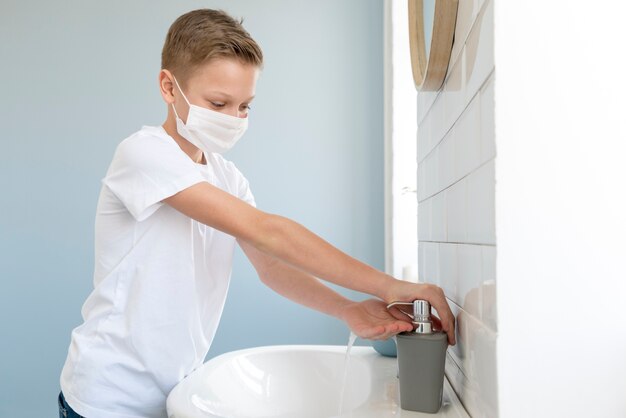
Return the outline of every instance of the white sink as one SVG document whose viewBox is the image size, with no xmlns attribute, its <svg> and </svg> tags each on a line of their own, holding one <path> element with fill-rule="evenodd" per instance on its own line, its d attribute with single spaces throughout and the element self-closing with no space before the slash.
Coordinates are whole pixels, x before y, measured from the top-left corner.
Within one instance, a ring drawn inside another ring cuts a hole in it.
<svg viewBox="0 0 626 418">
<path fill-rule="evenodd" d="M 211 359 L 189 375 L 172 390 L 167 399 L 168 418 L 199 418 L 214 417 L 237 418 L 300 418 L 351 417 L 357 418 L 414 417 L 444 417 L 469 418 L 446 379 L 444 383 L 444 403 L 438 414 L 424 414 L 400 409 L 396 359 L 381 356 L 370 347 L 357 346 L 352 348 L 344 385 L 344 371 L 346 346 L 293 345 L 260 347 L 230 352 Z"/>
</svg>

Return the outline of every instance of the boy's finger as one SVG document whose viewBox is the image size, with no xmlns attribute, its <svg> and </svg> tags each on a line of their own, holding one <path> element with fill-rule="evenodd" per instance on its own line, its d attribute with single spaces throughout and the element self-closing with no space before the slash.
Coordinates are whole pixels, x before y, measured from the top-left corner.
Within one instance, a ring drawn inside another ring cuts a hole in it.
<svg viewBox="0 0 626 418">
<path fill-rule="evenodd" d="M 386 330 L 385 334 L 384 334 L 382 339 L 387 339 L 402 332 L 412 331 L 414 329 L 413 328 L 412 324 L 403 321 L 399 321 L 397 322 L 396 322 Z"/>
<path fill-rule="evenodd" d="M 443 330 L 443 327 L 441 321 L 437 316 L 433 315 L 432 316 L 431 318 L 435 329 L 439 330 Z"/>
<path fill-rule="evenodd" d="M 437 310 L 437 314 L 439 314 L 440 318 L 438 318 L 441 325 L 441 329 L 448 334 L 448 344 L 452 345 L 456 345 L 456 340 L 454 330 L 454 317 L 442 291 L 442 297 L 434 300 L 432 304 L 435 309 Z"/>
<path fill-rule="evenodd" d="M 371 327 L 365 330 L 363 334 L 365 334 L 363 338 L 370 339 L 377 339 L 386 332 L 385 327 L 381 325 Z"/>
<path fill-rule="evenodd" d="M 439 289 L 439 293 L 434 299 L 432 303 L 431 303 L 436 310 L 439 315 L 442 326 L 443 331 L 447 333 L 448 337 L 448 341 L 450 345 L 455 345 L 454 316 L 451 311 L 449 306 L 441 289 Z"/>
<path fill-rule="evenodd" d="M 394 306 L 388 309 L 388 310 L 391 315 L 396 319 L 401 320 L 406 322 L 410 322 L 411 320 L 406 311 L 402 310 L 399 306 Z"/>
<path fill-rule="evenodd" d="M 446 323 L 442 322 L 439 318 L 433 315 L 432 318 L 433 323 L 436 329 L 446 332 L 448 338 L 448 342 L 451 346 L 456 344 L 455 337 L 454 326 L 450 322 Z"/>
</svg>

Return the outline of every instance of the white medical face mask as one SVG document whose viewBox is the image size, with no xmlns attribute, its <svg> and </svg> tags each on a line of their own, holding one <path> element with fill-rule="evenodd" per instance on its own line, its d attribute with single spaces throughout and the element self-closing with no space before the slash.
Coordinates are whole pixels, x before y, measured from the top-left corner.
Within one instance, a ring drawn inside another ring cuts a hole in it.
<svg viewBox="0 0 626 418">
<path fill-rule="evenodd" d="M 172 105 L 176 118 L 178 133 L 190 142 L 206 153 L 222 153 L 232 148 L 245 132 L 248 126 L 248 117 L 242 118 L 232 116 L 191 104 L 187 99 L 179 85 L 175 77 L 174 80 L 183 97 L 189 106 L 189 112 L 187 118 L 187 122 L 183 123 L 179 117 L 173 102 Z"/>
</svg>

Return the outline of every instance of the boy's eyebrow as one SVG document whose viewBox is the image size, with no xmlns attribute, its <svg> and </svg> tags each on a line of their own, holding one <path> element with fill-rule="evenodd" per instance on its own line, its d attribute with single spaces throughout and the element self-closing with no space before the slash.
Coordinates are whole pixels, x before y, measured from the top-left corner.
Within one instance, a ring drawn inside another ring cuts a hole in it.
<svg viewBox="0 0 626 418">
<path fill-rule="evenodd" d="M 228 98 L 232 98 L 232 96 L 224 92 L 217 91 L 213 91 L 209 93 L 216 93 L 224 96 Z M 255 95 L 252 95 L 251 97 L 247 99 L 249 101 L 255 98 Z"/>
</svg>

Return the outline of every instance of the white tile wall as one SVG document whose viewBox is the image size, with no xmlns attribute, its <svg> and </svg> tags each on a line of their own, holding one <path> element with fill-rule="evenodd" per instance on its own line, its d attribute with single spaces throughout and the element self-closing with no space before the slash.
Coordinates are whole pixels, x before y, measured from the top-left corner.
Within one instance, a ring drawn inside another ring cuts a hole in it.
<svg viewBox="0 0 626 418">
<path fill-rule="evenodd" d="M 453 127 L 442 140 L 439 146 L 439 179 L 441 188 L 446 188 L 453 184 L 456 179 L 455 172 L 455 128 Z"/>
<path fill-rule="evenodd" d="M 446 81 L 439 92 L 418 93 L 417 105 L 418 121 L 418 234 L 419 244 L 418 255 L 420 280 L 437 284 L 443 288 L 457 319 L 457 345 L 449 348 L 446 373 L 452 385 L 472 417 L 496 417 L 498 408 L 496 369 L 497 308 L 496 297 L 495 174 L 494 75 L 493 30 L 493 0 L 464 0 L 459 3 L 455 40 Z"/>
<path fill-rule="evenodd" d="M 443 242 L 432 242 L 422 241 L 420 248 L 421 252 L 428 247 L 430 252 L 423 252 L 421 261 L 425 264 L 431 265 L 436 261 L 438 265 L 436 280 L 424 280 L 430 282 L 437 283 L 444 291 L 448 299 L 476 318 L 482 321 L 493 332 L 497 332 L 496 319 L 495 288 L 495 246 L 468 244 L 459 244 Z M 437 246 L 437 259 L 430 259 L 427 254 L 433 254 L 432 246 Z M 419 277 L 428 278 L 424 274 Z"/>
<path fill-rule="evenodd" d="M 445 193 L 442 192 L 435 195 L 429 200 L 431 202 L 431 226 L 430 237 L 432 241 L 442 242 L 446 240 L 447 235 L 446 226 L 446 206 Z"/>
<path fill-rule="evenodd" d="M 454 304 L 452 304 L 453 310 L 457 315 L 458 336 L 462 339 L 462 343 L 448 350 L 448 357 L 446 361 L 446 373 L 454 389 L 460 396 L 465 407 L 473 418 L 480 417 L 497 417 L 497 385 L 496 362 L 496 333 L 484 327 L 481 322 Z"/>
<path fill-rule="evenodd" d="M 467 242 L 467 180 L 464 178 L 445 190 L 448 210 L 446 216 L 448 235 L 448 241 L 460 243 Z"/>
<path fill-rule="evenodd" d="M 447 243 L 439 243 L 439 267 L 440 279 L 438 284 L 449 298 L 454 301 L 458 301 L 458 260 L 457 253 L 459 244 Z"/>
<path fill-rule="evenodd" d="M 495 196 L 494 192 L 495 182 L 495 167 L 494 160 L 492 159 L 477 169 L 467 177 L 467 239 L 469 242 L 495 245 Z"/>
<path fill-rule="evenodd" d="M 494 93 L 494 84 L 493 77 L 490 77 L 481 90 L 480 95 L 480 101 L 481 111 L 480 113 L 481 119 L 480 123 L 481 127 L 480 141 L 481 139 L 481 163 L 489 160 L 495 158 L 496 153 L 495 140 L 495 131 L 494 110 L 495 106 Z"/>
<path fill-rule="evenodd" d="M 425 243 L 424 248 L 424 257 L 425 261 L 424 272 L 424 280 L 431 283 L 439 283 L 439 247 L 437 243 Z"/>
<path fill-rule="evenodd" d="M 488 326 L 492 331 L 497 331 L 496 314 L 497 310 L 495 285 L 496 271 L 496 246 L 482 246 L 482 281 L 481 285 L 482 291 L 481 318 L 484 324 Z"/>
<path fill-rule="evenodd" d="M 458 293 L 457 304 L 461 306 L 463 310 L 475 317 L 480 319 L 481 309 L 482 260 L 482 250 L 481 246 L 463 244 L 465 245 L 459 245 L 457 254 L 458 260 Z"/>
<path fill-rule="evenodd" d="M 443 88 L 443 93 L 438 100 L 440 104 L 439 108 L 443 109 L 444 114 L 443 119 L 444 125 L 438 128 L 433 126 L 433 132 L 441 131 L 445 131 L 454 124 L 456 120 L 463 111 L 465 102 L 464 100 L 465 92 L 463 88 L 464 82 L 464 61 L 463 54 L 457 62 L 450 66 L 449 72 Z"/>
<path fill-rule="evenodd" d="M 481 111 L 478 94 L 476 95 L 459 118 L 455 125 L 455 177 L 460 178 L 469 174 L 477 168 L 480 163 L 480 109 Z"/>
<path fill-rule="evenodd" d="M 432 200 L 426 200 L 419 204 L 418 205 L 418 236 L 419 240 L 427 241 L 431 241 L 431 233 L 432 219 L 431 212 Z"/>
</svg>

